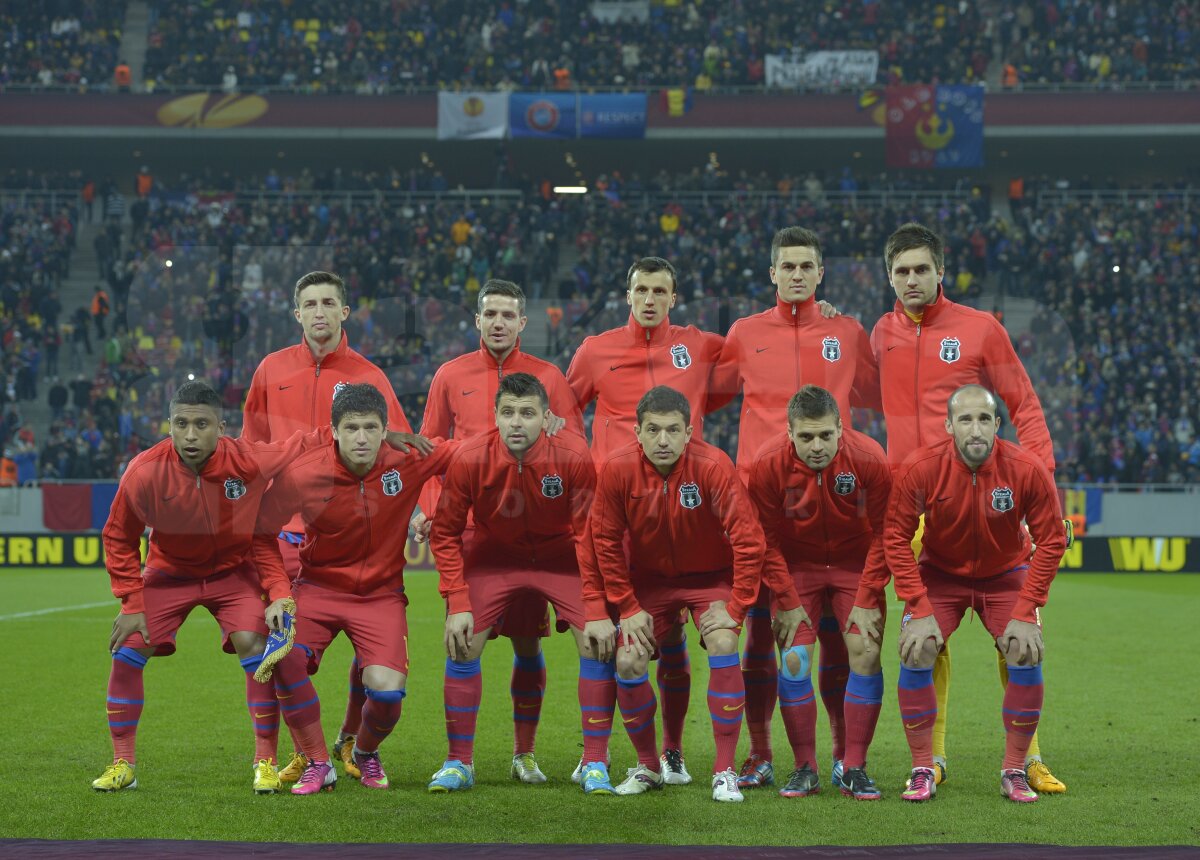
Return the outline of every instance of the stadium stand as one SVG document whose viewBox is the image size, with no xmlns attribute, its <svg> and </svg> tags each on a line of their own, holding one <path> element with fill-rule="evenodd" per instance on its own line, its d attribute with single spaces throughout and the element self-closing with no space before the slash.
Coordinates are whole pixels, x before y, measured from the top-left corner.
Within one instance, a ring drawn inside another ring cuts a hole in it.
<svg viewBox="0 0 1200 860">
<path fill-rule="evenodd" d="M 19 84 L 47 87 L 58 85 L 83 86 L 105 86 L 111 81 L 117 62 L 126 0 L 48 0 L 37 4 L 5 3 L 0 9 L 0 32 L 4 33 L 4 56 L 0 66 L 0 86 Z"/>
</svg>

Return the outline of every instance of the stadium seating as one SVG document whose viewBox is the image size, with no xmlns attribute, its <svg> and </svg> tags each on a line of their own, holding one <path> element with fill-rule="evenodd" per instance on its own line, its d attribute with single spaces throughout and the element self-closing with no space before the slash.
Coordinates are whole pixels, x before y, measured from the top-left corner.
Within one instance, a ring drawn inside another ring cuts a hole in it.
<svg viewBox="0 0 1200 860">
<path fill-rule="evenodd" d="M 0 68 L 0 85 L 16 84 L 47 86 L 108 84 L 116 67 L 126 4 L 124 0 L 56 0 L 42 3 L 5 3 L 0 9 L 0 30 L 5 34 L 4 55 Z"/>
</svg>

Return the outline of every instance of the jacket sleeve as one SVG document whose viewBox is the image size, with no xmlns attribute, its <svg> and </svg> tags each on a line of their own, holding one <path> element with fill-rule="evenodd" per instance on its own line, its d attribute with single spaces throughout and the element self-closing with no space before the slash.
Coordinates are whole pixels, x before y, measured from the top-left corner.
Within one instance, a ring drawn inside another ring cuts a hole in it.
<svg viewBox="0 0 1200 860">
<path fill-rule="evenodd" d="M 721 408 L 733 400 L 741 390 L 741 383 L 738 329 L 736 322 L 724 340 L 722 347 L 712 371 L 705 409 L 706 414 Z"/>
<path fill-rule="evenodd" d="M 638 613 L 641 608 L 633 592 L 628 562 L 624 553 L 623 542 L 629 524 L 625 507 L 623 489 L 618 470 L 610 463 L 606 463 L 602 468 L 598 481 L 596 500 L 591 516 L 591 528 L 597 568 L 603 583 L 608 601 L 616 606 L 622 619 Z"/>
<path fill-rule="evenodd" d="M 121 481 L 111 507 L 108 519 L 102 533 L 102 541 L 106 557 L 106 564 L 113 594 L 122 601 L 121 612 L 127 614 L 145 612 L 141 571 L 140 543 L 146 524 L 145 516 L 139 512 L 136 500 L 142 469 L 127 470 Z"/>
<path fill-rule="evenodd" d="M 865 608 L 876 608 L 884 603 L 884 591 L 891 577 L 886 563 L 884 545 L 885 525 L 892 489 L 891 471 L 885 461 L 872 461 L 869 471 L 870 482 L 866 487 L 866 512 L 872 529 L 873 535 L 855 598 L 855 605 Z"/>
<path fill-rule="evenodd" d="M 1028 475 L 1025 495 L 1030 501 L 1024 515 L 1036 548 L 1030 563 L 1030 570 L 1014 607 L 1013 619 L 1038 624 L 1038 609 L 1045 605 L 1051 584 L 1058 571 L 1059 564 L 1066 548 L 1066 543 L 1057 491 L 1050 475 L 1039 463 Z"/>
<path fill-rule="evenodd" d="M 284 472 L 282 476 L 277 476 L 270 489 L 264 494 L 257 518 L 252 547 L 253 560 L 257 568 L 260 581 L 263 585 L 285 583 L 285 597 L 290 590 L 281 553 L 278 544 L 278 534 L 286 523 L 300 510 L 298 489 L 288 478 L 288 473 Z"/>
<path fill-rule="evenodd" d="M 270 428 L 267 399 L 268 388 L 265 381 L 266 371 L 261 363 L 253 375 L 243 410 L 243 424 L 240 438 L 253 442 L 270 441 Z"/>
<path fill-rule="evenodd" d="M 714 464 L 712 471 L 717 508 L 732 548 L 733 556 L 733 579 L 728 610 L 730 617 L 739 623 L 743 621 L 749 609 L 755 604 L 763 577 L 764 549 L 764 534 L 751 502 L 745 495 L 742 485 L 731 462 Z"/>
<path fill-rule="evenodd" d="M 590 352 L 586 339 L 573 357 L 566 374 L 566 379 L 578 407 L 582 412 L 597 396 Z"/>
<path fill-rule="evenodd" d="M 991 387 L 1007 406 L 1021 445 L 1038 456 L 1052 474 L 1055 468 L 1053 445 L 1039 398 L 1023 365 L 1014 350 L 1007 332 L 995 318 L 987 317 L 990 329 L 983 354 L 983 370 Z"/>
<path fill-rule="evenodd" d="M 285 440 L 276 442 L 256 441 L 251 442 L 245 435 L 234 441 L 239 451 L 248 454 L 256 460 L 263 476 L 268 479 L 272 478 L 305 452 L 332 443 L 333 437 L 330 425 L 323 425 L 316 430 L 306 433 L 298 430 Z"/>
<path fill-rule="evenodd" d="M 919 472 L 913 465 L 904 466 L 893 486 L 884 527 L 884 548 L 885 560 L 893 575 L 896 594 L 906 605 L 906 612 L 911 612 L 914 617 L 925 617 L 934 613 L 914 558 L 911 543 L 921 515 L 925 510 L 925 489 L 921 484 Z M 877 608 L 877 603 L 858 603 L 859 598 L 866 598 L 861 589 L 855 603 L 866 608 Z"/>
<path fill-rule="evenodd" d="M 773 458 L 764 455 L 752 465 L 749 494 L 764 532 L 764 547 L 763 580 L 771 589 L 780 609 L 789 610 L 801 605 L 794 582 L 780 548 L 779 536 L 784 525 L 785 509 Z"/>
<path fill-rule="evenodd" d="M 854 380 L 850 396 L 850 402 L 853 407 L 868 408 L 882 413 L 879 366 L 874 354 L 872 345 L 864 329 L 858 325 L 856 339 L 856 354 L 857 358 Z"/>
<path fill-rule="evenodd" d="M 438 437 L 449 438 L 452 430 L 452 412 L 448 399 L 449 388 L 446 379 L 446 364 L 434 374 L 427 397 L 420 434 L 430 438 Z M 422 488 L 418 498 L 418 505 L 421 511 L 427 518 L 432 519 L 438 507 L 443 483 L 439 480 L 427 480 Z"/>
<path fill-rule="evenodd" d="M 586 620 L 600 620 L 608 617 L 607 604 L 602 580 L 598 576 L 591 536 L 588 530 L 590 513 L 595 504 L 597 483 L 596 469 L 585 451 L 574 465 L 571 477 L 570 506 L 573 530 L 576 537 L 576 555 L 583 584 L 583 598 Z"/>
<path fill-rule="evenodd" d="M 391 382 L 381 369 L 375 368 L 378 380 L 376 384 L 386 400 L 388 412 L 388 429 L 396 432 L 411 433 L 412 428 L 403 409 L 398 400 Z"/>
<path fill-rule="evenodd" d="M 465 577 L 462 534 L 466 526 L 468 512 L 472 505 L 471 482 L 471 465 L 459 456 L 450 465 L 446 473 L 438 508 L 430 533 L 430 547 L 434 557 L 439 577 L 439 592 L 447 602 L 447 612 L 451 614 L 471 611 L 468 586 Z"/>
<path fill-rule="evenodd" d="M 551 382 L 547 389 L 551 410 L 566 421 L 565 428 L 575 432 L 586 438 L 584 425 L 581 410 L 574 394 L 566 379 L 561 373 L 557 371 L 550 376 Z"/>
</svg>

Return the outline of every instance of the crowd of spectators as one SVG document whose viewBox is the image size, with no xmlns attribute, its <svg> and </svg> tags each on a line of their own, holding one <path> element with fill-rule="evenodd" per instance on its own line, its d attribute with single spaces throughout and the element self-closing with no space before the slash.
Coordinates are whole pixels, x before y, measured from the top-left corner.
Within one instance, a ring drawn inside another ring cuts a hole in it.
<svg viewBox="0 0 1200 860">
<path fill-rule="evenodd" d="M 61 85 L 76 86 L 107 84 L 112 77 L 117 61 L 126 4 L 125 0 L 43 0 L 35 3 L 8 2 L 0 5 L 0 31 L 3 35 L 3 52 L 0 58 L 0 86 L 12 84 L 47 86 Z"/>
</svg>

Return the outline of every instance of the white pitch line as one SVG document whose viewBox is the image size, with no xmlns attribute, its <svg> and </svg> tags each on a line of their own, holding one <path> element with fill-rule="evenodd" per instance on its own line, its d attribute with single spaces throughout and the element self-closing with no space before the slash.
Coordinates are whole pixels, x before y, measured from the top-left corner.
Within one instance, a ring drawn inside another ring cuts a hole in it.
<svg viewBox="0 0 1200 860">
<path fill-rule="evenodd" d="M 108 601 L 50 608 L 4 615 L 0 615 L 0 621 L 6 621 L 26 618 L 61 612 L 66 612 L 98 608 L 111 605 L 114 601 Z"/>
</svg>

